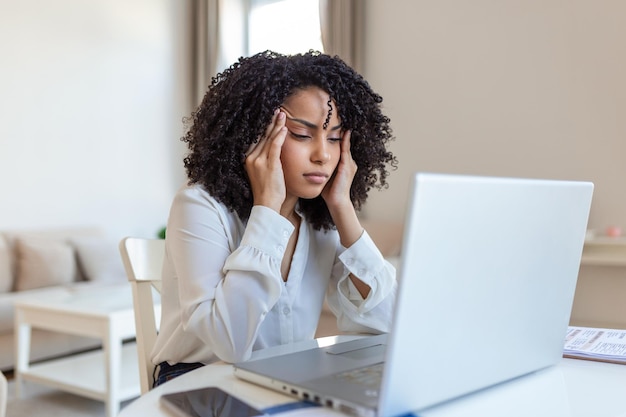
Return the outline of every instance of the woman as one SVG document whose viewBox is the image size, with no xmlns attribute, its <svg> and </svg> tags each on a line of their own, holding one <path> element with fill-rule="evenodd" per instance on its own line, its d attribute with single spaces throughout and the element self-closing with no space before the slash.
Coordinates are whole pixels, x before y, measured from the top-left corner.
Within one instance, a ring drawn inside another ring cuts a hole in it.
<svg viewBox="0 0 626 417">
<path fill-rule="evenodd" d="M 247 360 L 254 350 L 313 338 L 325 297 L 341 331 L 379 333 L 389 331 L 396 288 L 395 269 L 385 261 L 356 216 L 372 187 L 386 187 L 387 165 L 396 166 L 396 160 L 385 147 L 392 138 L 389 120 L 380 110 L 381 97 L 373 92 L 365 80 L 338 58 L 314 52 L 289 56 L 267 51 L 241 60 L 214 78 L 199 108 L 192 114 L 190 127 L 184 139 L 191 153 L 184 159 L 189 181 L 175 196 L 168 221 L 163 279 L 161 327 L 153 354 L 153 362 L 160 365 L 156 385 L 192 369 L 217 360 L 232 362 Z"/>
</svg>

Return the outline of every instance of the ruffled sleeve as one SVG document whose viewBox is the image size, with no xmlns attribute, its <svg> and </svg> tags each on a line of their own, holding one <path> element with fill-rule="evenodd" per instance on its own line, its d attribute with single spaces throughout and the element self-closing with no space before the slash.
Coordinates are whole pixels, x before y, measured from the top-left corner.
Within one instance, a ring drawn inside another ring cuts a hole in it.
<svg viewBox="0 0 626 417">
<path fill-rule="evenodd" d="M 393 265 L 386 261 L 368 234 L 364 232 L 360 238 L 349 248 L 341 248 L 333 269 L 330 285 L 327 294 L 327 301 L 330 308 L 337 317 L 339 330 L 350 332 L 385 333 L 390 330 L 397 286 L 396 277 L 396 271 Z M 350 272 L 357 277 L 371 288 L 367 298 L 363 299 L 349 277 Z"/>
</svg>

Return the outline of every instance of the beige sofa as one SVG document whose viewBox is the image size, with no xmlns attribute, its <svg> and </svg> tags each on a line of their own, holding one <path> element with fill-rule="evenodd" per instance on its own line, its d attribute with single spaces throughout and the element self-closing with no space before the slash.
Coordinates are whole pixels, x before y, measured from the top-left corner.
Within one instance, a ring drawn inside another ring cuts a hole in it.
<svg viewBox="0 0 626 417">
<path fill-rule="evenodd" d="M 25 298 L 42 300 L 60 294 L 78 291 L 96 286 L 113 285 L 128 285 L 115 240 L 110 239 L 98 228 L 69 228 L 61 230 L 0 231 L 0 370 L 9 370 L 15 367 L 14 310 L 14 301 Z M 95 339 L 80 337 L 34 329 L 32 334 L 31 349 L 31 360 L 40 360 L 100 346 L 100 342 Z"/>
</svg>

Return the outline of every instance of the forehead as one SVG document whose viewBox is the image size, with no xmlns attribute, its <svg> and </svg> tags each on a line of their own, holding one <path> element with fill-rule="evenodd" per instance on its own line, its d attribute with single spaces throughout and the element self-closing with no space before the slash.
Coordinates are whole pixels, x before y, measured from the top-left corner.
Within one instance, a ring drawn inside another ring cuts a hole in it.
<svg viewBox="0 0 626 417">
<path fill-rule="evenodd" d="M 325 91 L 317 87 L 309 87 L 304 89 L 299 89 L 285 99 L 283 106 L 290 116 L 295 117 L 319 124 L 323 124 L 327 119 L 330 111 L 331 116 L 328 121 L 330 126 L 334 126 L 339 124 L 339 118 L 335 102 L 331 100 L 329 94 Z"/>
</svg>

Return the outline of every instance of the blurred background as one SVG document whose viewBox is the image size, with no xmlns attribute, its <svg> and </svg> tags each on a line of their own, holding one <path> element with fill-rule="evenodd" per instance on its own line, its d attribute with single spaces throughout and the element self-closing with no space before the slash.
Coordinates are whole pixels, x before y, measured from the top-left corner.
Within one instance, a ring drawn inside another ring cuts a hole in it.
<svg viewBox="0 0 626 417">
<path fill-rule="evenodd" d="M 18 1 L 0 0 L 0 229 L 12 229 L 93 225 L 103 227 L 115 237 L 130 235 L 154 236 L 166 221 L 172 196 L 185 179 L 182 160 L 186 150 L 180 139 L 184 131 L 183 119 L 194 109 L 214 74 L 242 56 L 269 48 L 287 53 L 324 48 L 343 57 L 359 70 L 384 99 L 385 112 L 390 116 L 396 139 L 391 146 L 399 160 L 399 169 L 391 174 L 389 189 L 372 193 L 362 216 L 371 219 L 403 219 L 410 173 L 417 170 L 469 174 L 538 177 L 594 181 L 596 188 L 589 226 L 601 233 L 610 225 L 626 226 L 626 77 L 626 2 L 611 0 L 389 0 L 334 1 L 330 5 L 309 0 L 46 0 Z M 322 40 L 319 19 L 330 25 L 335 41 Z"/>
</svg>

